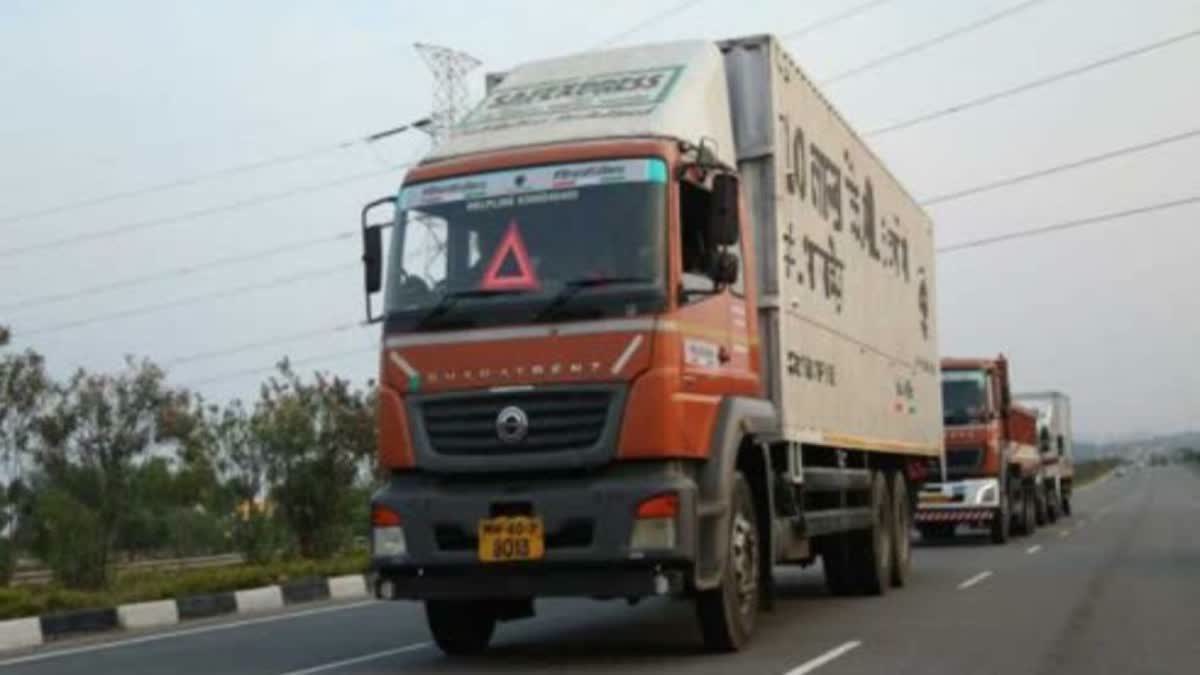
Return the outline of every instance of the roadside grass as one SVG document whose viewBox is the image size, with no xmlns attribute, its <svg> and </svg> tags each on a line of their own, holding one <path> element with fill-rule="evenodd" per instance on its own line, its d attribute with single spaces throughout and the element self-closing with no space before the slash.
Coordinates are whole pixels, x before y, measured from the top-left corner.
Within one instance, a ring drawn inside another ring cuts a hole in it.
<svg viewBox="0 0 1200 675">
<path fill-rule="evenodd" d="M 1121 464 L 1121 460 L 1114 458 L 1105 458 L 1101 459 L 1091 460 L 1075 463 L 1075 471 L 1074 484 L 1076 488 L 1098 480 Z"/>
<path fill-rule="evenodd" d="M 77 591 L 50 584 L 0 588 L 0 620 L 24 617 L 69 610 L 105 608 L 124 604 L 240 590 L 308 578 L 363 573 L 368 567 L 367 552 L 356 552 L 325 560 L 287 560 L 264 564 L 243 564 L 224 567 L 177 570 L 134 571 L 119 573 L 111 588 L 101 591 Z"/>
</svg>

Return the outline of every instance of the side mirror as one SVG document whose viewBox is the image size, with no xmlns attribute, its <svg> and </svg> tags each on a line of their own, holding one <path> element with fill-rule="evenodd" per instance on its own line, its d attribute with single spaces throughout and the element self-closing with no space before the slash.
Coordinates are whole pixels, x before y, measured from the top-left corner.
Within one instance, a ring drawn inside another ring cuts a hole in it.
<svg viewBox="0 0 1200 675">
<path fill-rule="evenodd" d="M 711 276 L 714 282 L 719 286 L 729 286 L 736 283 L 739 275 L 739 262 L 738 257 L 728 251 L 721 251 L 715 257 Z"/>
<path fill-rule="evenodd" d="M 1044 428 L 1039 436 L 1039 444 L 1040 452 L 1044 454 L 1051 452 L 1051 443 L 1049 434 Z"/>
<path fill-rule="evenodd" d="M 373 294 L 381 290 L 382 284 L 382 238 L 381 225 L 371 225 L 362 231 L 363 242 L 364 284 L 366 293 Z"/>
<path fill-rule="evenodd" d="M 733 175 L 721 173 L 714 176 L 713 183 L 711 205 L 711 212 L 709 216 L 709 240 L 714 244 L 722 246 L 730 246 L 736 244 L 739 238 L 739 188 L 738 179 Z"/>
<path fill-rule="evenodd" d="M 361 223 L 364 271 L 365 306 L 367 321 L 374 322 L 383 318 L 374 314 L 371 300 L 372 296 L 380 291 L 382 287 L 383 256 L 382 233 L 383 228 L 392 226 L 393 222 L 386 222 L 370 224 L 368 218 L 371 211 L 380 206 L 391 205 L 394 211 L 398 200 L 393 195 L 372 201 L 363 207 L 361 214 Z M 394 221 L 396 217 L 394 213 L 392 219 Z"/>
</svg>

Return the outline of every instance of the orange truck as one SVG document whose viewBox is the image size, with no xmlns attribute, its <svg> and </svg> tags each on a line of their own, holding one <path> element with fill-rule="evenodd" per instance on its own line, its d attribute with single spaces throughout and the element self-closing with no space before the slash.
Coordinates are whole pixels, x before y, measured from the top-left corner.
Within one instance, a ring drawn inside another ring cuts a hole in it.
<svg viewBox="0 0 1200 675">
<path fill-rule="evenodd" d="M 704 641 L 709 648 L 733 651 L 748 643 L 760 613 L 772 604 L 776 565 L 823 563 L 828 586 L 836 594 L 879 594 L 907 578 L 912 509 L 929 461 L 942 457 L 942 431 L 937 359 L 932 223 L 770 36 L 720 42 L 680 42 L 587 53 L 530 63 L 490 77 L 486 98 L 405 179 L 398 194 L 367 204 L 362 213 L 367 316 L 382 323 L 379 399 L 379 462 L 389 477 L 372 501 L 372 583 L 379 598 L 423 601 L 434 641 L 449 654 L 485 650 L 497 622 L 532 616 L 537 597 L 577 596 L 607 599 L 671 595 L 693 598 Z"/>
<path fill-rule="evenodd" d="M 1004 544 L 1012 531 L 1031 535 L 1038 523 L 1038 510 L 1044 508 L 1043 463 L 1037 445 L 1037 418 L 1035 413 L 1014 403 L 1010 386 L 1008 360 L 1002 355 L 995 358 L 946 358 L 941 361 L 942 395 L 945 430 L 945 455 L 943 465 L 932 470 L 944 472 L 941 482 L 927 482 L 919 494 L 915 522 L 923 538 L 951 537 L 959 525 L 990 528 L 993 543 Z"/>
</svg>

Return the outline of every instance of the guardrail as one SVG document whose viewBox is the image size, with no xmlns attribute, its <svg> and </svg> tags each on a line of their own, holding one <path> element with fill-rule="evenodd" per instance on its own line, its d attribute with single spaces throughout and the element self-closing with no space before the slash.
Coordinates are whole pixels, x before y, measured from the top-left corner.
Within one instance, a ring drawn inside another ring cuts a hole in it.
<svg viewBox="0 0 1200 675">
<path fill-rule="evenodd" d="M 219 567 L 240 564 L 245 561 L 241 553 L 237 553 L 167 559 L 157 559 L 141 560 L 119 564 L 117 568 L 118 573 L 131 571 L 174 570 Z M 48 583 L 52 576 L 48 569 L 17 570 L 13 575 L 11 583 L 15 585 L 31 585 Z"/>
</svg>

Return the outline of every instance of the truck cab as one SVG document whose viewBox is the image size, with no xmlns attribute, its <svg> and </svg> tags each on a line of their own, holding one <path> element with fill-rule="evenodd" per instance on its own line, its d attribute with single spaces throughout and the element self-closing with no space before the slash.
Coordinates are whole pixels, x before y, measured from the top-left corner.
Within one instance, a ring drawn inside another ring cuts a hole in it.
<svg viewBox="0 0 1200 675">
<path fill-rule="evenodd" d="M 989 528 L 996 543 L 1006 542 L 1011 526 L 1023 533 L 1032 531 L 1038 518 L 1042 461 L 1035 444 L 1035 418 L 1031 412 L 1014 404 L 1010 388 L 1008 361 L 1002 355 L 992 359 L 944 358 L 941 363 L 943 418 L 945 429 L 945 458 L 941 465 L 932 468 L 942 475 L 942 482 L 928 483 L 920 493 L 916 521 L 919 530 L 925 538 L 950 537 L 959 525 Z"/>
</svg>

